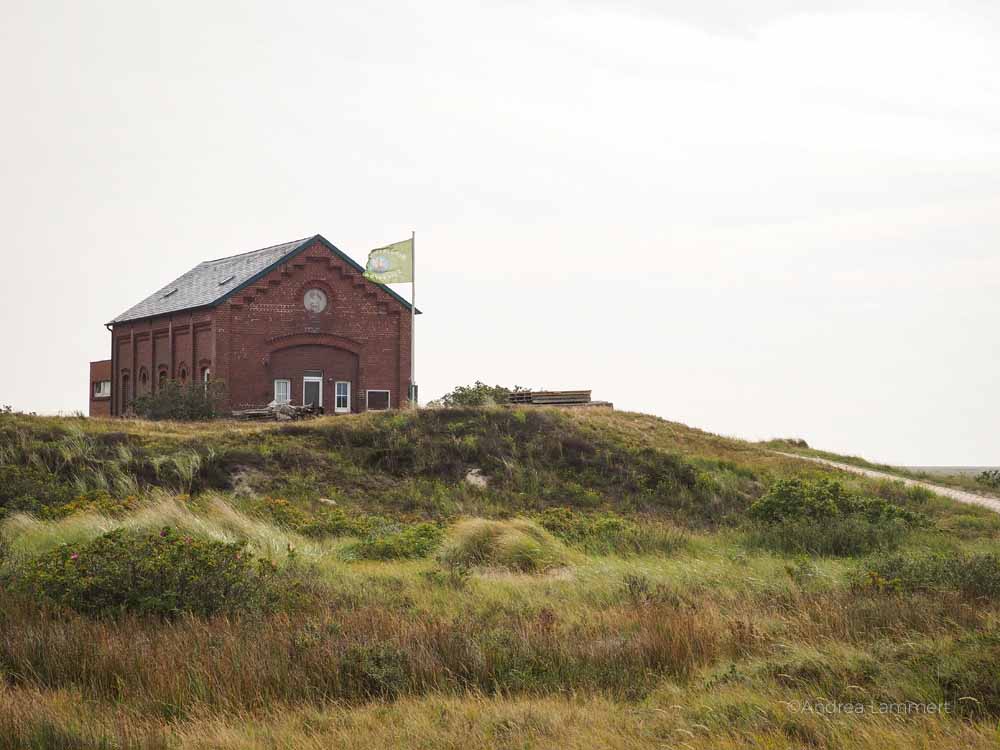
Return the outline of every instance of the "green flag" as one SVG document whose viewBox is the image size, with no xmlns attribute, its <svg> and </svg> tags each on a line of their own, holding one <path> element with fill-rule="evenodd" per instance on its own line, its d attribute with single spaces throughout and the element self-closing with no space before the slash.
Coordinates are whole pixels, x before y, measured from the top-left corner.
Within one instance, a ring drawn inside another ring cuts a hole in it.
<svg viewBox="0 0 1000 750">
<path fill-rule="evenodd" d="M 413 278 L 413 243 L 412 238 L 383 247 L 372 250 L 369 255 L 364 276 L 375 283 L 386 284 L 411 282 Z"/>
</svg>

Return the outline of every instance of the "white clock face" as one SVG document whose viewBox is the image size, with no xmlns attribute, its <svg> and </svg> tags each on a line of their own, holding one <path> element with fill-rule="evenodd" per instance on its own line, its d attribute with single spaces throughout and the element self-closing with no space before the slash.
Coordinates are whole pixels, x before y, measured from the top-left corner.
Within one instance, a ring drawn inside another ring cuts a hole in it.
<svg viewBox="0 0 1000 750">
<path fill-rule="evenodd" d="M 314 313 L 320 313 L 327 307 L 327 295 L 320 289 L 314 288 L 306 291 L 304 297 L 304 305 L 307 310 Z"/>
</svg>

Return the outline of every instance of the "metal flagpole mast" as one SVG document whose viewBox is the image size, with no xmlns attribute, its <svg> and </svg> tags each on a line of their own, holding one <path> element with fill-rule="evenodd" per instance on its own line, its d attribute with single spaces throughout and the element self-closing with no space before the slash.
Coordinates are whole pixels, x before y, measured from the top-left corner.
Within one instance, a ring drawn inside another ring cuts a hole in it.
<svg viewBox="0 0 1000 750">
<path fill-rule="evenodd" d="M 411 361 L 410 384 L 410 394 L 411 404 L 413 408 L 417 408 L 418 404 L 418 399 L 417 388 L 415 380 L 415 316 L 416 312 L 415 303 L 415 231 L 411 231 L 411 348 L 410 357 Z"/>
</svg>

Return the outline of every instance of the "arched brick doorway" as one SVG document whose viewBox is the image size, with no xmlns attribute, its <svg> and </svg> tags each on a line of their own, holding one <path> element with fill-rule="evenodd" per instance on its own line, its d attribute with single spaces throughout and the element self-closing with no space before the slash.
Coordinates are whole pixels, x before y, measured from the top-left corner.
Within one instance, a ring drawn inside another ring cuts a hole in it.
<svg viewBox="0 0 1000 750">
<path fill-rule="evenodd" d="M 343 409 L 335 409 L 338 383 L 348 383 L 349 393 L 355 394 L 359 380 L 359 358 L 357 353 L 331 344 L 321 343 L 301 343 L 282 347 L 272 351 L 268 358 L 268 371 L 272 386 L 272 397 L 276 398 L 278 394 L 286 393 L 293 404 L 302 404 L 318 396 L 325 413 L 332 414 Z M 350 401 L 349 411 L 359 411 L 361 405 L 355 395 Z M 346 389 L 340 386 L 341 394 Z"/>
</svg>

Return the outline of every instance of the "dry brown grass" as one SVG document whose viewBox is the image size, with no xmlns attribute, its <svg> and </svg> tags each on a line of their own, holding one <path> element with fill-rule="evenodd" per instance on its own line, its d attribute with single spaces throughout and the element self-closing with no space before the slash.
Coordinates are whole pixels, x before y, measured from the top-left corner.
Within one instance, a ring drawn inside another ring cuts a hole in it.
<svg viewBox="0 0 1000 750">
<path fill-rule="evenodd" d="M 180 715 L 197 707 L 224 710 L 260 710 L 275 703 L 315 703 L 442 691 L 474 691 L 540 694 L 562 690 L 596 692 L 632 699 L 646 692 L 665 674 L 681 680 L 733 649 L 728 625 L 717 609 L 708 605 L 695 611 L 663 605 L 609 608 L 582 622 L 562 624 L 554 611 L 509 614 L 494 623 L 466 616 L 448 620 L 374 607 L 316 612 L 307 617 L 279 614 L 261 618 L 213 619 L 183 618 L 170 624 L 139 619 L 97 621 L 70 614 L 40 611 L 34 604 L 7 598 L 0 622 L 0 661 L 10 683 L 54 690 L 77 689 L 98 700 L 126 702 L 142 711 L 164 716 Z"/>
<path fill-rule="evenodd" d="M 259 713 L 202 714 L 171 721 L 142 716 L 124 707 L 93 703 L 80 691 L 42 691 L 0 687 L 0 750 L 21 750 L 35 746 L 47 750 L 185 748 L 200 750 L 326 750 L 331 747 L 460 750 L 475 748 L 558 750 L 673 748 L 691 750 L 800 749 L 805 748 L 932 750 L 950 749 L 991 750 L 997 746 L 995 730 L 990 724 L 965 722 L 945 717 L 826 717 L 798 712 L 776 700 L 773 709 L 758 697 L 738 690 L 724 691 L 706 704 L 704 698 L 664 694 L 665 701 L 632 706 L 595 696 L 526 698 L 468 695 L 461 698 L 435 695 L 356 707 L 335 705 L 305 707 L 276 704 Z M 703 717 L 706 707 L 720 713 L 715 719 Z"/>
</svg>

